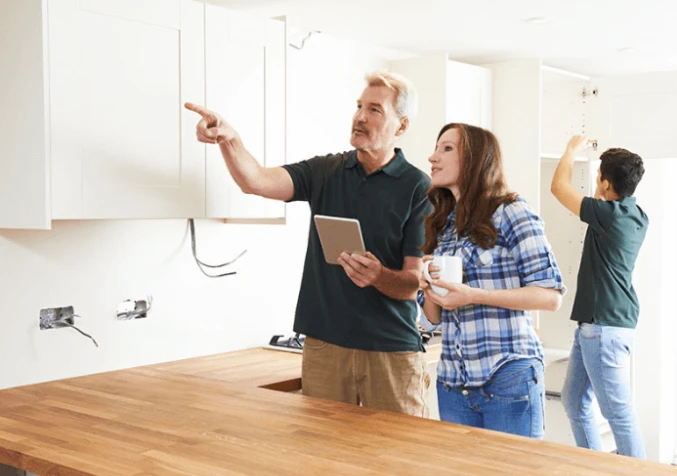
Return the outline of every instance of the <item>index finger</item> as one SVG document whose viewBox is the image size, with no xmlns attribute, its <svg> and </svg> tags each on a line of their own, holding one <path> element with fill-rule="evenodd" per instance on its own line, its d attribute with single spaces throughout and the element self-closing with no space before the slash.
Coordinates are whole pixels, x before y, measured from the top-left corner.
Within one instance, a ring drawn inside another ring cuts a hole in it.
<svg viewBox="0 0 677 476">
<path fill-rule="evenodd" d="M 187 101 L 184 105 L 186 109 L 197 113 L 204 117 L 207 116 L 213 115 L 213 113 L 209 110 L 202 106 L 198 105 L 188 102 Z"/>
</svg>

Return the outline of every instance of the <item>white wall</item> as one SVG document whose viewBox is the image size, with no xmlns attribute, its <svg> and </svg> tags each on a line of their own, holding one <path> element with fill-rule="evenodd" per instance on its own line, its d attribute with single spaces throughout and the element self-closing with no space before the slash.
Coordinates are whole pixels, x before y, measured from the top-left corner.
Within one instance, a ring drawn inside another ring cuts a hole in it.
<svg viewBox="0 0 677 476">
<path fill-rule="evenodd" d="M 287 208 L 288 225 L 226 225 L 218 221 L 196 221 L 199 257 L 206 262 L 223 262 L 246 248 L 249 252 L 235 265 L 238 275 L 214 280 L 203 277 L 192 257 L 186 220 L 106 221 L 76 221 L 54 222 L 53 231 L 0 231 L 0 388 L 15 386 L 262 345 L 275 333 L 290 334 L 305 253 L 309 216 L 307 204 L 291 204 Z M 348 149 L 351 117 L 367 71 L 381 67 L 399 54 L 330 38 L 326 35 L 313 35 L 302 50 L 288 48 L 288 162 Z M 40 308 L 73 305 L 82 318 L 76 324 L 98 340 L 99 348 L 72 329 L 39 331 L 38 320 Z M 153 308 L 147 320 L 116 321 L 116 305 L 123 300 L 144 298 L 148 292 L 154 296 Z"/>
<path fill-rule="evenodd" d="M 677 174 L 677 159 L 647 159 L 645 163 L 645 175 L 636 192 L 638 205 L 648 214 L 649 222 L 646 238 L 639 255 L 633 279 L 640 303 L 640 313 L 636 335 L 634 357 L 634 383 L 637 412 L 644 436 L 649 459 L 671 463 L 675 454 L 676 403 L 675 398 L 675 381 L 677 377 L 674 356 L 675 319 L 677 315 L 674 304 L 674 297 L 677 281 L 674 271 L 677 266 L 677 251 L 672 244 L 677 234 L 677 223 L 674 209 L 666 204 Z"/>
</svg>

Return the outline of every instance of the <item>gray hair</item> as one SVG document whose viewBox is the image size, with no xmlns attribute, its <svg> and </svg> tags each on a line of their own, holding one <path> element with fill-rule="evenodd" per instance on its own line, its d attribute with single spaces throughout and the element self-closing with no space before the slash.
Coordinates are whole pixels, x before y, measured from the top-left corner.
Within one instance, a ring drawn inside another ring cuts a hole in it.
<svg viewBox="0 0 677 476">
<path fill-rule="evenodd" d="M 386 71 L 380 71 L 367 74 L 365 78 L 368 86 L 383 86 L 396 92 L 395 105 L 395 109 L 399 118 L 407 117 L 412 120 L 416 115 L 418 111 L 418 100 L 416 91 L 412 82 L 403 76 L 398 74 Z"/>
</svg>

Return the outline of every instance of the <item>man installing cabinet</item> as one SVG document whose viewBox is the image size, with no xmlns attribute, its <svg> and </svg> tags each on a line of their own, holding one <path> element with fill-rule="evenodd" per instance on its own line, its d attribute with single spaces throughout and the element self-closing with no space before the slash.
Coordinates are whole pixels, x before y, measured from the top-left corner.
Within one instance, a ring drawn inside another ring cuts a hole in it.
<svg viewBox="0 0 677 476">
<path fill-rule="evenodd" d="M 624 149 L 612 148 L 602 154 L 594 197 L 586 197 L 571 184 L 573 165 L 577 153 L 585 149 L 591 143 L 585 136 L 574 136 L 570 140 L 553 177 L 551 191 L 563 205 L 588 225 L 583 249 L 571 319 L 578 322 L 562 394 L 562 402 L 569 419 L 577 446 L 601 450 L 602 444 L 591 405 L 594 396 L 598 401 L 602 414 L 609 422 L 619 454 L 646 459 L 644 443 L 633 407 L 629 372 L 630 358 L 639 311 L 639 304 L 632 282 L 632 273 L 638 253 L 646 235 L 648 218 L 632 196 L 645 171 L 641 156 Z"/>
</svg>

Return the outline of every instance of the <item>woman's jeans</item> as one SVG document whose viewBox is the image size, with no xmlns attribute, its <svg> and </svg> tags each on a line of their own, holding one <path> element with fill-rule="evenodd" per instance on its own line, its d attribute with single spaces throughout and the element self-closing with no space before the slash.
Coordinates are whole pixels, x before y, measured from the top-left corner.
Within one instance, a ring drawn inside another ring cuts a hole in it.
<svg viewBox="0 0 677 476">
<path fill-rule="evenodd" d="M 544 369 L 540 360 L 532 358 L 507 362 L 500 367 L 486 384 L 480 387 L 449 387 L 438 380 L 437 389 L 440 419 L 444 421 L 542 439 L 544 432 Z"/>
<path fill-rule="evenodd" d="M 576 329 L 574 341 L 569 360 L 566 379 L 562 392 L 562 402 L 570 422 L 577 446 L 601 451 L 602 446 L 598 428 L 591 405 L 595 396 L 603 416 L 609 422 L 616 444 L 618 454 L 646 459 L 644 443 L 633 408 L 630 381 L 630 358 L 634 337 L 634 329 L 623 328 L 583 323 Z"/>
</svg>

